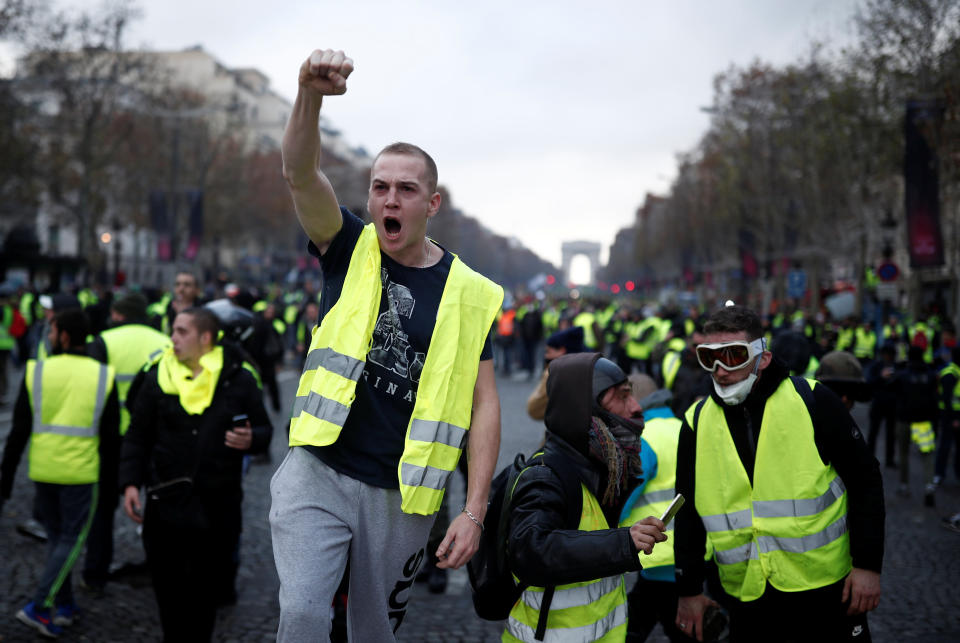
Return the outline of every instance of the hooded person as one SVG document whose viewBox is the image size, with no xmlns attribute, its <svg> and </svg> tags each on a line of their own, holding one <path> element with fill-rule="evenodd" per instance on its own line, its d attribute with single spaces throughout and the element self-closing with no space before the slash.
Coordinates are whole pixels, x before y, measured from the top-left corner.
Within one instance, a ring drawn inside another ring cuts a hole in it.
<svg viewBox="0 0 960 643">
<path fill-rule="evenodd" d="M 627 624 L 627 604 L 623 573 L 641 569 L 640 551 L 650 555 L 655 543 L 665 541 L 664 524 L 653 515 L 626 527 L 615 527 L 624 502 L 642 474 L 640 454 L 641 411 L 625 374 L 617 365 L 594 352 L 561 356 L 550 363 L 546 417 L 547 435 L 540 463 L 523 469 L 514 487 L 507 525 L 507 552 L 510 568 L 525 589 L 510 613 L 502 641 L 535 641 L 538 634 L 560 629 L 580 640 L 603 641 L 624 640 Z M 571 494 L 562 477 L 576 475 L 580 494 Z M 564 605 L 564 610 L 549 611 L 546 602 L 554 606 Z M 579 515 L 577 524 L 570 524 L 569 515 Z M 546 618 L 541 620 L 540 608 L 548 610 Z M 571 504 L 581 509 L 571 513 Z"/>
</svg>

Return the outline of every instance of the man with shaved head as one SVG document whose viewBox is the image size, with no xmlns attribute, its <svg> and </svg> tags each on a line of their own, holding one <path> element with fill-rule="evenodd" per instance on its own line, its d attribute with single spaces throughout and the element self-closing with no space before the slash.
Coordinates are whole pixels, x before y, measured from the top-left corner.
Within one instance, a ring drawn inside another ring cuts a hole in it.
<svg viewBox="0 0 960 643">
<path fill-rule="evenodd" d="M 443 498 L 445 485 L 467 441 L 469 468 L 466 502 L 435 553 L 441 569 L 461 567 L 478 548 L 491 480 L 499 448 L 499 404 L 488 336 L 503 295 L 501 288 L 475 272 L 426 235 L 427 223 L 440 209 L 436 164 L 426 152 L 410 143 L 394 143 L 381 150 L 372 166 L 367 206 L 370 224 L 340 205 L 333 187 L 320 168 L 319 112 L 324 97 L 343 94 L 354 63 L 340 51 L 315 50 L 299 69 L 299 90 L 283 141 L 283 173 L 290 187 L 299 221 L 310 240 L 307 250 L 319 259 L 324 278 L 319 324 L 312 337 L 291 416 L 289 453 L 272 481 L 271 526 L 276 565 L 281 582 L 278 641 L 303 641 L 325 636 L 331 627 L 328 607 L 349 563 L 347 624 L 349 640 L 392 641 L 404 617 L 411 584 L 427 554 L 425 544 Z"/>
</svg>

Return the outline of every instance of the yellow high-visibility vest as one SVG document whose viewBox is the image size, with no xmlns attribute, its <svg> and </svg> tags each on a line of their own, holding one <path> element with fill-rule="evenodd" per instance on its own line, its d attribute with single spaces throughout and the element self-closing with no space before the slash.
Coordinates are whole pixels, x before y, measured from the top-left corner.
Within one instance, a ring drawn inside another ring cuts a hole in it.
<svg viewBox="0 0 960 643">
<path fill-rule="evenodd" d="M 686 343 L 684 339 L 680 338 L 672 338 L 668 343 L 667 350 L 661 362 L 661 375 L 663 378 L 665 388 L 672 390 L 672 387 L 681 364 L 681 353 L 686 347 Z"/>
<path fill-rule="evenodd" d="M 696 480 L 695 505 L 707 532 L 708 544 L 712 546 L 722 585 L 729 594 L 744 602 L 761 597 L 768 582 L 782 592 L 804 591 L 832 584 L 847 576 L 852 567 L 847 526 L 847 492 L 834 467 L 823 464 L 817 451 L 810 414 L 795 384 L 786 378 L 766 402 L 757 446 L 753 485 L 740 459 L 720 405 L 707 397 L 695 424 L 696 404 L 687 411 L 687 421 L 696 433 Z M 809 380 L 811 389 L 817 383 Z"/>
<path fill-rule="evenodd" d="M 14 314 L 14 308 L 10 305 L 2 305 L 0 308 L 0 351 L 9 351 L 13 349 L 15 345 L 15 340 L 10 331 L 13 322 Z"/>
<path fill-rule="evenodd" d="M 675 496 L 677 448 L 682 423 L 679 418 L 663 418 L 646 419 L 642 439 L 647 442 L 657 456 L 657 475 L 646 483 L 642 494 L 636 500 L 628 515 L 620 523 L 620 527 L 628 527 L 649 516 L 661 516 Z M 642 552 L 638 553 L 643 568 L 647 569 L 675 564 L 674 551 L 674 524 L 672 521 L 666 530 L 667 538 L 665 542 L 657 543 L 650 556 Z"/>
<path fill-rule="evenodd" d="M 943 394 L 942 387 L 939 380 L 948 375 L 954 376 L 956 380 L 952 394 L 951 405 L 951 410 L 956 411 L 960 411 L 960 366 L 952 362 L 939 371 L 938 388 L 939 396 L 938 405 L 941 410 L 946 409 L 942 397 Z"/>
<path fill-rule="evenodd" d="M 862 359 L 872 358 L 874 356 L 877 339 L 875 331 L 865 331 L 862 327 L 858 327 L 855 332 L 855 339 L 853 352 L 856 357 Z"/>
<path fill-rule="evenodd" d="M 66 354 L 53 356 L 42 361 L 28 360 L 26 369 L 25 382 L 33 417 L 29 456 L 29 476 L 33 481 L 68 485 L 96 483 L 99 478 L 99 427 L 106 401 L 114 385 L 114 369 L 86 356 Z"/>
<path fill-rule="evenodd" d="M 627 627 L 627 601 L 623 574 L 589 581 L 556 586 L 547 618 L 545 641 L 562 641 L 566 643 L 579 643 L 624 641 Z M 545 588 L 529 586 L 523 592 L 511 611 L 501 640 L 510 643 L 527 642 L 534 643 Z M 578 529 L 582 531 L 593 531 L 609 528 L 598 501 L 582 483 L 582 512 Z"/>
<path fill-rule="evenodd" d="M 127 395 L 133 380 L 145 364 L 155 361 L 172 343 L 169 336 L 151 327 L 140 324 L 127 324 L 101 332 L 101 336 L 106 347 L 108 363 L 115 369 L 118 400 L 120 407 L 120 434 L 124 436 L 129 427 L 130 414 L 125 405 Z"/>
<path fill-rule="evenodd" d="M 455 255 L 442 294 L 411 417 L 407 427 L 404 450 L 397 467 L 403 512 L 430 516 L 439 509 L 447 479 L 457 464 L 471 419 L 474 390 L 481 352 L 503 298 L 503 288 L 471 270 Z M 314 331 L 292 412 L 289 440 L 290 446 L 307 445 L 324 446 L 336 442 L 350 411 L 371 343 L 381 300 L 380 249 L 373 223 L 366 225 L 362 231 L 351 257 L 340 297 Z"/>
<path fill-rule="evenodd" d="M 596 320 L 595 314 L 585 311 L 578 314 L 573 320 L 572 325 L 583 328 L 584 338 L 583 343 L 586 348 L 591 349 L 597 348 L 597 339 L 595 335 L 593 326 Z"/>
</svg>

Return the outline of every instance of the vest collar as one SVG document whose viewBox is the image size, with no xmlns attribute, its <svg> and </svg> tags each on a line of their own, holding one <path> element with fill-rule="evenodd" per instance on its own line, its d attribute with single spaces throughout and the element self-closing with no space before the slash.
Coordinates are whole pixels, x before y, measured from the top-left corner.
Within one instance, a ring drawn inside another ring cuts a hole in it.
<svg viewBox="0 0 960 643">
<path fill-rule="evenodd" d="M 192 415 L 202 414 L 211 404 L 224 364 L 223 347 L 215 346 L 210 352 L 200 357 L 199 362 L 202 370 L 195 378 L 191 369 L 177 359 L 172 347 L 166 350 L 160 361 L 158 372 L 158 384 L 164 393 L 179 396 L 180 403 L 186 412 Z"/>
</svg>

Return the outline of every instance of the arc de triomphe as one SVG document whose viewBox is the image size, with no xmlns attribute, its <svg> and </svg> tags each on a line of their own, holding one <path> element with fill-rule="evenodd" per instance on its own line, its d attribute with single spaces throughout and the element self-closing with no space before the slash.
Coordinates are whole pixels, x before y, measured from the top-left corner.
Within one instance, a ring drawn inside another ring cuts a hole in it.
<svg viewBox="0 0 960 643">
<path fill-rule="evenodd" d="M 562 272 L 565 285 L 570 282 L 570 265 L 573 258 L 579 255 L 585 256 L 588 260 L 590 264 L 590 283 L 595 282 L 600 262 L 600 254 L 602 247 L 601 243 L 586 241 L 571 241 L 562 243 Z"/>
</svg>

